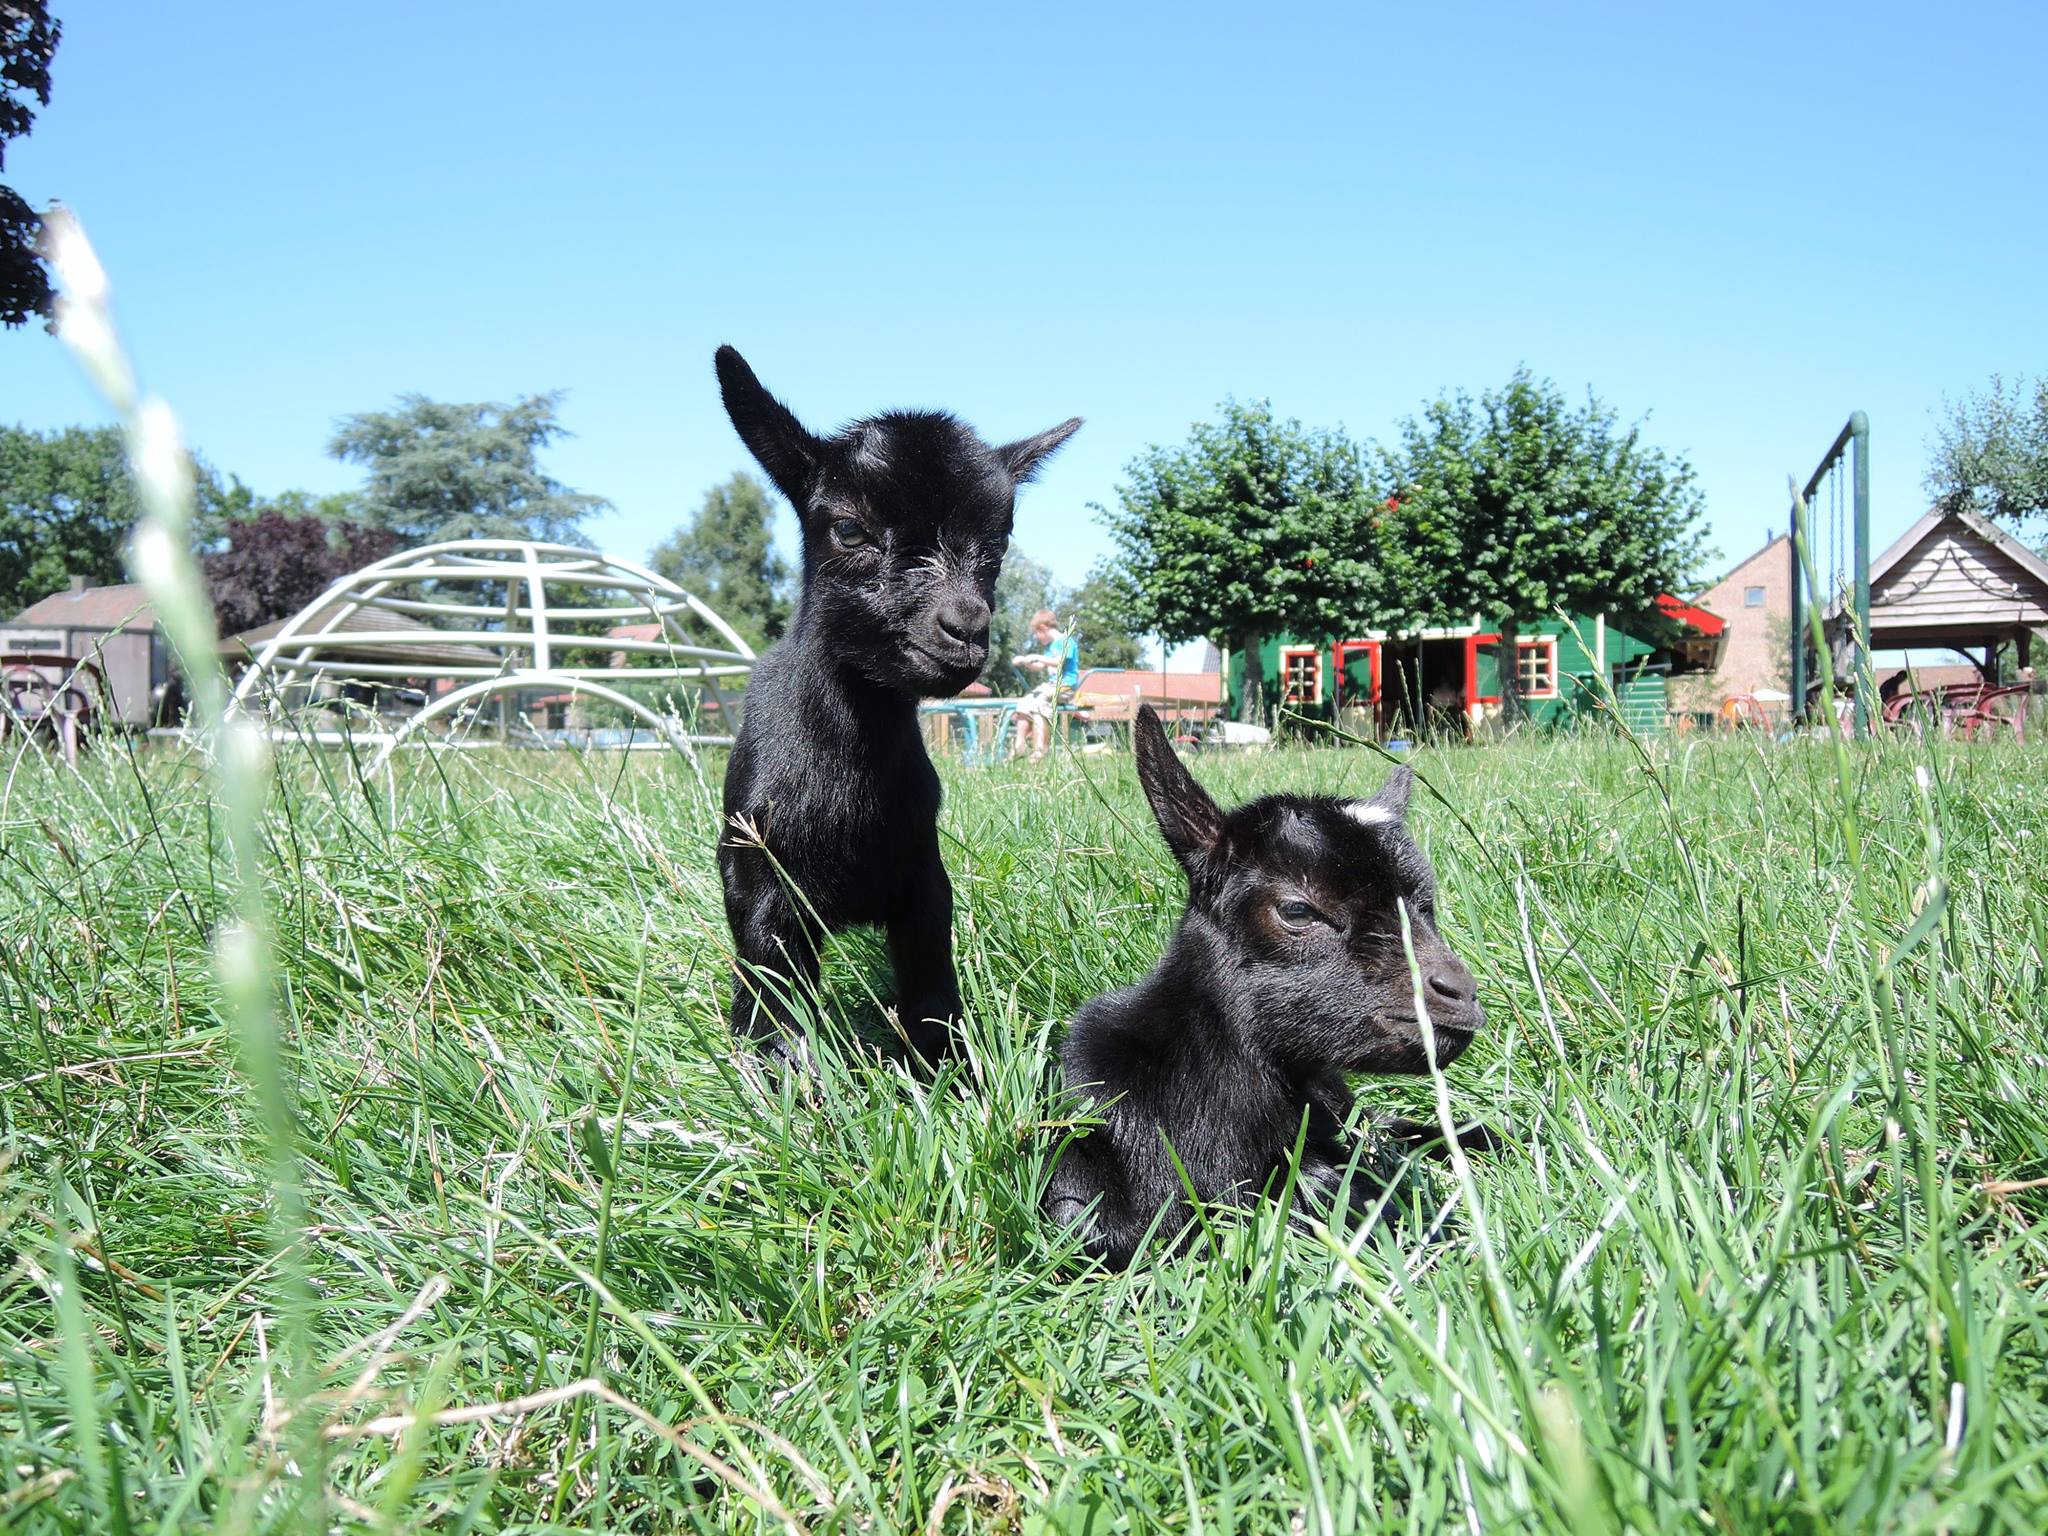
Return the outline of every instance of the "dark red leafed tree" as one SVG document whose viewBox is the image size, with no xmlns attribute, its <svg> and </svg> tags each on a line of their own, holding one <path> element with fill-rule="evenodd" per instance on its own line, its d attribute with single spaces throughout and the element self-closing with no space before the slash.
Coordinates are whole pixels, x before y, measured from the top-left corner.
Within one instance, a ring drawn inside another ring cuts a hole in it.
<svg viewBox="0 0 2048 1536">
<path fill-rule="evenodd" d="M 293 614 L 319 596 L 332 582 L 398 550 L 403 541 L 392 531 L 267 510 L 254 518 L 227 524 L 225 547 L 203 557 L 203 566 L 221 633 L 230 636 Z"/>
</svg>

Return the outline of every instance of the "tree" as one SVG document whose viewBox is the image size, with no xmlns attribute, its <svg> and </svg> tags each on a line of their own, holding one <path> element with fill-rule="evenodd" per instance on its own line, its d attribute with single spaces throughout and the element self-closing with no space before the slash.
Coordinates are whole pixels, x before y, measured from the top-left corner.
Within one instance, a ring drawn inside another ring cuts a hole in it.
<svg viewBox="0 0 2048 1536">
<path fill-rule="evenodd" d="M 1938 427 L 1925 487 L 1939 503 L 1969 505 L 2016 526 L 2048 517 L 2048 375 L 2034 381 L 2030 390 L 2024 378 L 2010 383 L 1995 374 L 1987 390 L 1948 407 L 1948 418 Z"/>
<path fill-rule="evenodd" d="M 996 584 L 991 612 L 989 654 L 982 680 L 999 693 L 1007 692 L 1020 675 L 1011 658 L 1035 649 L 1030 633 L 1030 619 L 1037 611 L 1056 607 L 1060 593 L 1052 571 L 1012 543 L 1006 551 Z"/>
<path fill-rule="evenodd" d="M 0 428 L 0 613 L 9 616 L 63 586 L 72 575 L 98 585 L 123 581 L 123 543 L 139 512 L 120 433 L 114 428 L 71 428 L 47 434 Z"/>
<path fill-rule="evenodd" d="M 41 433 L 15 428 L 0 428 L 0 617 L 10 617 L 22 608 L 63 587 L 73 575 L 95 585 L 125 582 L 124 547 L 139 513 L 121 432 L 114 427 L 77 428 Z M 243 488 L 225 491 L 211 468 L 195 464 L 194 539 L 219 526 Z"/>
<path fill-rule="evenodd" d="M 350 523 L 367 526 L 360 498 L 353 492 L 317 494 L 298 489 L 289 489 L 274 496 L 259 510 L 273 510 L 289 518 L 313 518 L 329 524 Z M 253 516 L 257 513 L 253 510 L 245 515 Z"/>
<path fill-rule="evenodd" d="M 418 394 L 402 395 L 398 411 L 357 414 L 341 421 L 328 449 L 335 458 L 368 467 L 368 482 L 361 494 L 359 516 L 367 525 L 389 529 L 408 544 L 475 538 L 522 538 L 588 546 L 576 525 L 585 517 L 609 506 L 602 498 L 572 491 L 539 470 L 537 453 L 568 432 L 554 420 L 560 393 L 531 396 L 512 404 L 436 402 Z"/>
<path fill-rule="evenodd" d="M 1195 424 L 1186 443 L 1172 448 L 1153 447 L 1128 465 L 1115 510 L 1096 507 L 1122 555 L 1129 627 L 1177 642 L 1206 636 L 1241 653 L 1248 661 L 1239 706 L 1244 719 L 1257 719 L 1264 713 L 1264 679 L 1257 659 L 1263 639 L 1275 633 L 1324 634 L 1377 622 L 1386 591 L 1357 448 L 1341 432 L 1305 430 L 1298 421 L 1276 419 L 1267 403 L 1231 403 L 1221 406 L 1221 421 Z"/>
<path fill-rule="evenodd" d="M 1764 629 L 1764 641 L 1766 657 L 1766 670 L 1764 674 L 1766 685 L 1782 692 L 1789 690 L 1791 685 L 1792 636 L 1789 614 L 1773 611 L 1766 614 Z"/>
<path fill-rule="evenodd" d="M 1640 426 L 1619 429 L 1615 414 L 1590 395 L 1583 407 L 1571 408 L 1555 385 L 1520 368 L 1505 387 L 1474 400 L 1463 392 L 1431 402 L 1401 426 L 1396 446 L 1377 450 L 1377 470 L 1387 497 L 1386 547 L 1398 551 L 1397 587 L 1408 594 L 1406 622 L 1499 621 L 1502 699 L 1509 716 L 1519 713 L 1518 637 L 1521 624 L 1559 612 L 1606 612 L 1625 619 L 1652 616 L 1660 593 L 1686 590 L 1702 549 L 1702 500 L 1685 459 L 1643 443 Z"/>
<path fill-rule="evenodd" d="M 27 135 L 37 106 L 47 107 L 50 100 L 50 64 L 61 36 L 61 25 L 50 15 L 45 0 L 0 0 L 0 172 L 5 170 L 6 141 Z M 40 252 L 40 218 L 19 194 L 0 184 L 0 325 L 12 329 L 51 312 L 53 293 Z"/>
<path fill-rule="evenodd" d="M 743 470 L 707 492 L 691 523 L 658 545 L 649 558 L 649 566 L 703 600 L 759 650 L 780 637 L 790 617 L 791 569 L 771 543 L 775 499 L 759 481 Z"/>
<path fill-rule="evenodd" d="M 1083 584 L 1058 605 L 1071 631 L 1079 637 L 1083 665 L 1115 669 L 1139 667 L 1143 658 L 1143 648 L 1128 619 L 1131 599 L 1108 569 L 1098 568 L 1090 573 Z"/>
<path fill-rule="evenodd" d="M 202 565 L 219 627 L 223 635 L 232 635 L 292 615 L 317 598 L 330 584 L 399 549 L 402 541 L 392 530 L 329 522 L 316 516 L 294 515 L 274 505 L 227 526 L 225 547 L 203 556 Z M 296 503 L 305 499 L 303 493 L 289 493 Z"/>
</svg>

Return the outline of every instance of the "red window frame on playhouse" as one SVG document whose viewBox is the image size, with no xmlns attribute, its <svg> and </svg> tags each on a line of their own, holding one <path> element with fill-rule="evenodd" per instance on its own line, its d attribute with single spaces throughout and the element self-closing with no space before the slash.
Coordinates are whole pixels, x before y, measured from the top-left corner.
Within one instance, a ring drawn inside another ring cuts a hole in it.
<svg viewBox="0 0 2048 1536">
<path fill-rule="evenodd" d="M 1485 647 L 1501 643 L 1500 635 L 1465 635 L 1464 640 L 1464 713 L 1476 718 L 1480 705 L 1497 705 L 1502 696 L 1479 692 L 1479 651 Z M 1550 652 L 1550 687 L 1521 690 L 1523 698 L 1560 698 L 1561 679 L 1556 671 L 1556 635 L 1529 635 L 1516 638 L 1516 662 L 1520 663 L 1523 654 L 1542 646 Z M 1522 676 L 1519 665 L 1515 676 Z"/>
<path fill-rule="evenodd" d="M 1501 694 L 1482 695 L 1477 692 L 1478 661 L 1480 649 L 1489 646 L 1497 647 L 1502 637 L 1499 633 L 1478 633 L 1465 638 L 1465 702 L 1468 716 L 1476 718 L 1480 706 L 1501 703 Z M 1561 696 L 1557 637 L 1553 636 L 1518 637 L 1518 663 L 1521 654 L 1541 646 L 1549 651 L 1551 687 L 1541 690 L 1524 690 L 1520 696 L 1531 699 L 1554 699 Z"/>
<path fill-rule="evenodd" d="M 1352 639 L 1336 642 L 1332 648 L 1332 688 L 1335 707 L 1341 708 L 1348 704 L 1354 707 L 1376 707 L 1381 700 L 1382 677 L 1381 642 Z M 1345 666 L 1348 655 L 1363 653 L 1369 661 L 1369 695 L 1366 699 L 1346 698 L 1344 691 Z"/>
<path fill-rule="evenodd" d="M 1467 637 L 1465 643 L 1465 705 L 1468 718 L 1477 719 L 1481 705 L 1500 703 L 1500 694 L 1484 695 L 1477 693 L 1478 661 L 1481 648 L 1490 645 L 1496 646 L 1502 637 L 1497 633 L 1476 633 Z"/>
<path fill-rule="evenodd" d="M 1279 653 L 1281 694 L 1282 703 L 1294 705 L 1320 705 L 1322 701 L 1322 661 L 1319 649 L 1312 647 L 1283 647 Z M 1290 663 L 1305 656 L 1312 665 L 1310 697 L 1302 698 L 1297 695 L 1290 677 Z"/>
</svg>

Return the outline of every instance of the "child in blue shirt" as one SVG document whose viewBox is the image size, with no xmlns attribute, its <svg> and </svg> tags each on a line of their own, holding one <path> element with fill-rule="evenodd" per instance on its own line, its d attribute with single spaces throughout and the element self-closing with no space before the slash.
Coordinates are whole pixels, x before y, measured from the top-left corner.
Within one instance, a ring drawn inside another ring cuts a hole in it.
<svg viewBox="0 0 2048 1536">
<path fill-rule="evenodd" d="M 1079 680 L 1078 641 L 1057 630 L 1055 613 L 1042 609 L 1033 615 L 1029 631 L 1039 651 L 1013 658 L 1015 664 L 1024 671 L 1040 675 L 1042 679 L 1016 706 L 1017 732 L 1016 751 L 1023 752 L 1028 731 L 1032 745 L 1028 761 L 1041 761 L 1048 748 L 1051 722 L 1061 700 L 1071 695 Z"/>
</svg>

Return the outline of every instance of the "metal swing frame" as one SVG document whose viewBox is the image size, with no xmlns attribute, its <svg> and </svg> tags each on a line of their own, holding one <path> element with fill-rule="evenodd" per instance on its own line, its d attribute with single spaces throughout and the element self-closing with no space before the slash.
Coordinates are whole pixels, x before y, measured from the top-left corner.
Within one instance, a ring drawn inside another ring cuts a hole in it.
<svg viewBox="0 0 2048 1536">
<path fill-rule="evenodd" d="M 1804 564 L 1810 533 L 1804 510 L 1810 512 L 1815 494 L 1847 453 L 1851 458 L 1853 517 L 1853 579 L 1849 595 L 1853 613 L 1849 641 L 1849 673 L 1854 699 L 1856 735 L 1869 736 L 1871 708 L 1869 673 L 1870 598 L 1869 425 L 1865 412 L 1854 410 L 1794 502 L 1789 516 L 1791 583 L 1792 709 L 1796 717 L 1805 712 L 1807 688 L 1808 601 L 1821 602 L 1824 615 L 1835 599 L 1805 592 Z"/>
</svg>

